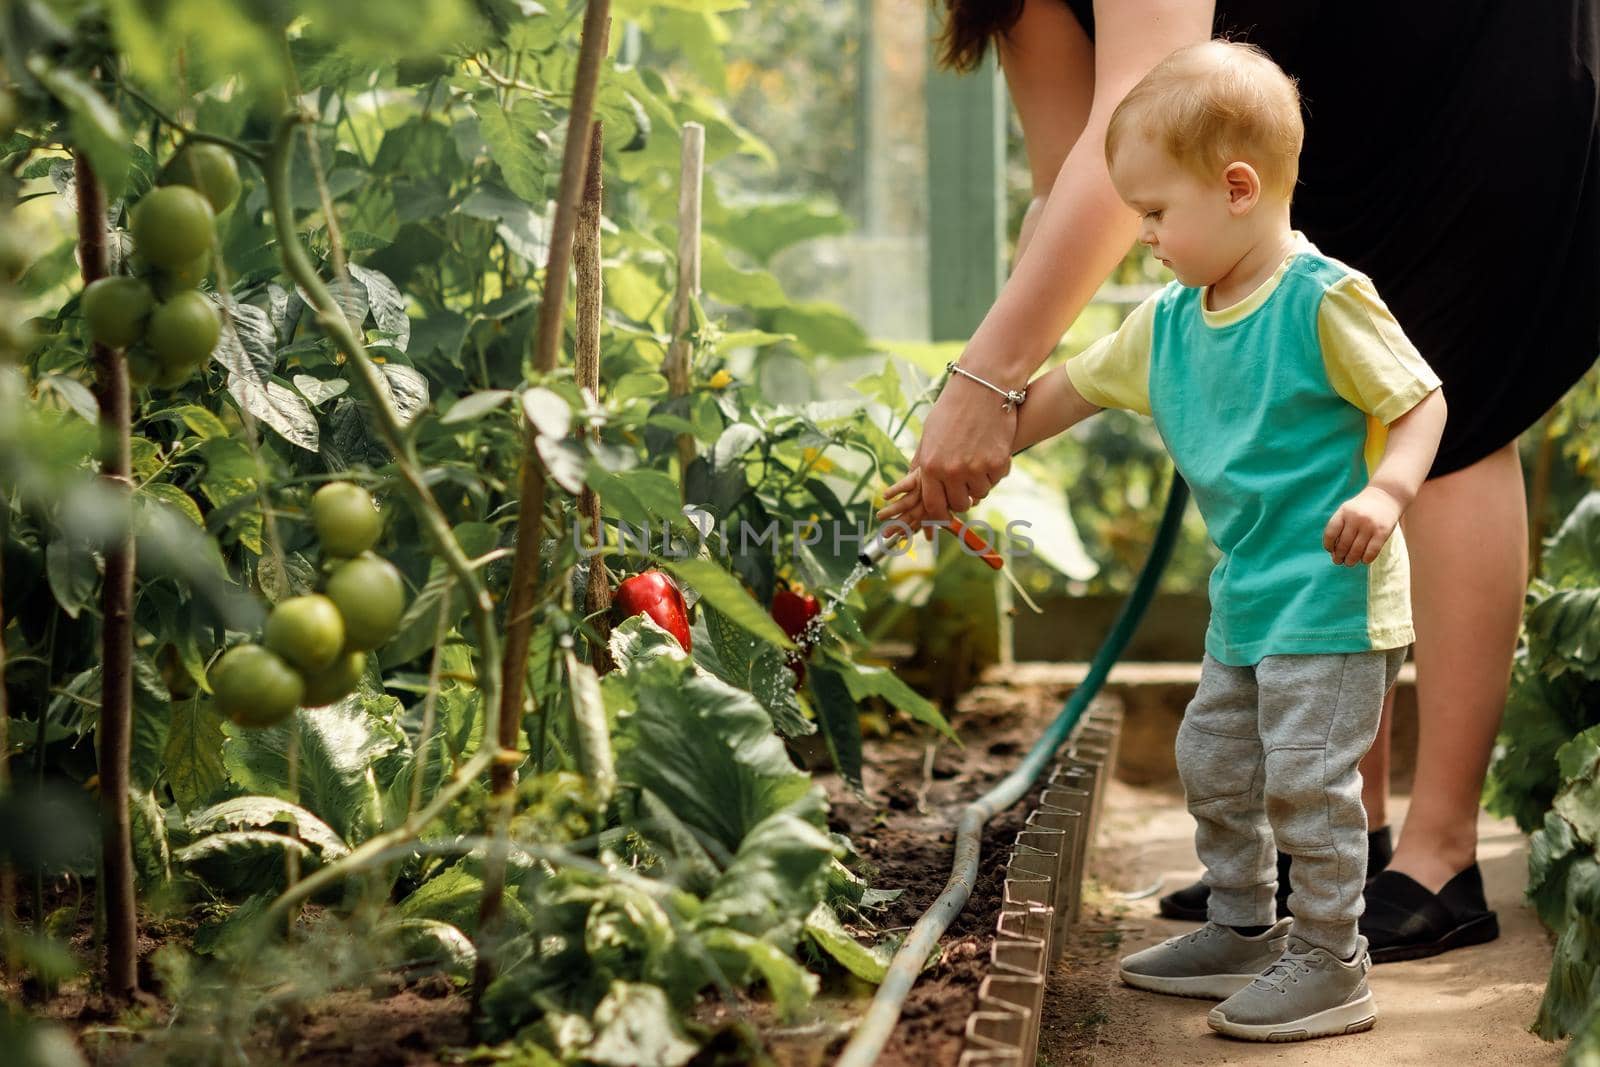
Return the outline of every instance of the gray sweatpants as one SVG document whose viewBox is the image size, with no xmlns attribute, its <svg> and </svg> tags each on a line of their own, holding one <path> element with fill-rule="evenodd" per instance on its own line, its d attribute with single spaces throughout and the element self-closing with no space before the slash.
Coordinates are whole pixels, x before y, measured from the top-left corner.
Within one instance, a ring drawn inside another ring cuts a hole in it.
<svg viewBox="0 0 1600 1067">
<path fill-rule="evenodd" d="M 1384 696 L 1394 682 L 1405 656 L 1404 648 L 1346 654 L 1272 655 L 1249 667 L 1229 667 L 1206 654 L 1197 694 L 1187 709 L 1178 734 L 1176 756 L 1190 811 L 1197 820 L 1196 849 L 1206 868 L 1210 920 L 1230 926 L 1261 926 L 1275 921 L 1275 846 L 1293 857 L 1289 903 L 1297 935 L 1346 959 L 1354 952 L 1367 863 L 1367 828 L 1358 763 L 1374 741 Z"/>
</svg>

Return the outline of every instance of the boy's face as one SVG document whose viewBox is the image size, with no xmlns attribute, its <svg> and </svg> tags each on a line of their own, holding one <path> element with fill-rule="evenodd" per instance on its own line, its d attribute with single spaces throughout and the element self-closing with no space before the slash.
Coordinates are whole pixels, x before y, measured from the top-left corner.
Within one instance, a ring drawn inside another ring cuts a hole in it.
<svg viewBox="0 0 1600 1067">
<path fill-rule="evenodd" d="M 1147 135 L 1132 136 L 1119 145 L 1109 171 L 1118 195 L 1141 215 L 1140 241 L 1188 288 L 1213 284 L 1228 274 L 1247 246 L 1248 237 L 1237 209 L 1230 209 L 1230 188 L 1222 175 L 1209 182 L 1201 180 Z"/>
</svg>

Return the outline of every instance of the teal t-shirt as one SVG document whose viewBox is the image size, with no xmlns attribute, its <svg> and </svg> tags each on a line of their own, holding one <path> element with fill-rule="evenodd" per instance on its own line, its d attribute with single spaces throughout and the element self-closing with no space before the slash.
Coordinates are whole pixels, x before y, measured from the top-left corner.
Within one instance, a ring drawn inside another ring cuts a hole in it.
<svg viewBox="0 0 1600 1067">
<path fill-rule="evenodd" d="M 1130 315 L 1120 330 L 1066 363 L 1074 387 L 1092 403 L 1150 413 L 1180 474 L 1188 484 L 1221 557 L 1210 578 L 1211 617 L 1206 636 L 1206 651 L 1226 665 L 1249 666 L 1267 655 L 1337 653 L 1404 647 L 1412 642 L 1407 551 L 1398 526 L 1373 564 L 1336 565 L 1322 543 L 1324 527 L 1340 505 L 1361 491 L 1382 453 L 1385 427 L 1439 386 L 1438 378 L 1415 350 L 1363 274 L 1322 255 L 1298 233 L 1295 246 L 1272 277 L 1241 302 L 1216 312 L 1205 307 L 1206 290 L 1169 285 Z"/>
</svg>

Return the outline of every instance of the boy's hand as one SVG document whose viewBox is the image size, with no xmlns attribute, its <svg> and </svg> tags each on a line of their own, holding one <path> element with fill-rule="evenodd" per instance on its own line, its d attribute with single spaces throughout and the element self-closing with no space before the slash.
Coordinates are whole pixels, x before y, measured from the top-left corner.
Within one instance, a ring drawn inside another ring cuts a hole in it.
<svg viewBox="0 0 1600 1067">
<path fill-rule="evenodd" d="M 876 511 L 876 520 L 882 524 L 896 519 L 906 524 L 912 530 L 912 537 L 920 529 L 925 539 L 931 541 L 935 530 L 933 526 L 921 527 L 920 523 L 929 515 L 922 502 L 920 468 L 913 467 L 903 478 L 884 490 L 885 506 Z"/>
<path fill-rule="evenodd" d="M 1353 566 L 1360 563 L 1372 564 L 1393 532 L 1403 510 L 1399 501 L 1381 488 L 1370 485 L 1341 505 L 1329 521 L 1324 532 L 1324 548 L 1329 551 L 1335 564 Z"/>
</svg>

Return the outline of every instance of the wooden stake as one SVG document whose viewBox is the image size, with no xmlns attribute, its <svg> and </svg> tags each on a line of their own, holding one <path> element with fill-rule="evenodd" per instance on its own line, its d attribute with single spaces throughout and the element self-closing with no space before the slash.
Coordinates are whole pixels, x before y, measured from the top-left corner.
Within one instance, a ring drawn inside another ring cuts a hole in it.
<svg viewBox="0 0 1600 1067">
<path fill-rule="evenodd" d="M 538 430 L 530 420 L 525 430 L 519 478 L 519 500 L 516 541 L 505 619 L 506 632 L 496 733 L 500 754 L 491 767 L 491 820 L 507 826 L 516 781 L 517 748 L 540 563 L 540 551 L 546 495 L 546 472 L 537 451 Z M 590 156 L 587 139 L 609 36 L 609 0 L 590 0 L 585 9 L 543 292 L 535 338 L 534 367 L 541 375 L 555 369 L 564 323 L 566 280 L 570 265 L 576 218 Z M 490 943 L 499 918 L 504 887 L 505 857 L 492 854 L 486 867 L 480 913 L 480 944 L 472 991 L 472 1015 L 477 1019 L 482 995 L 491 977 Z"/>
<path fill-rule="evenodd" d="M 596 402 L 600 395 L 600 337 L 603 303 L 600 226 L 603 204 L 603 122 L 595 121 L 592 126 L 589 160 L 583 198 L 580 203 L 574 249 L 576 308 L 576 383 Z M 608 672 L 613 666 L 607 644 L 610 630 L 609 613 L 611 605 L 610 581 L 603 554 L 598 551 L 604 545 L 600 499 L 593 489 L 586 485 L 580 495 L 579 512 L 595 553 L 590 559 L 585 595 L 585 611 L 599 638 L 591 651 L 591 664 L 598 673 Z M 579 432 L 588 437 L 590 430 L 585 426 Z"/>
<path fill-rule="evenodd" d="M 672 397 L 684 396 L 688 394 L 693 345 L 689 339 L 693 302 L 700 292 L 701 219 L 704 158 L 704 126 L 690 121 L 683 126 L 680 165 L 680 190 L 678 214 L 678 271 L 672 329 L 672 341 L 667 355 L 665 368 Z M 680 469 L 680 487 L 686 490 L 688 469 L 695 456 L 696 446 L 692 435 L 680 432 L 677 441 Z"/>
<path fill-rule="evenodd" d="M 102 593 L 102 694 L 98 728 L 102 842 L 100 894 L 106 917 L 105 992 L 116 999 L 130 1000 L 138 990 L 136 966 L 137 924 L 130 826 L 129 787 L 132 716 L 132 614 L 135 560 L 131 529 L 120 532 L 104 551 L 105 572 Z M 114 492 L 122 495 L 131 522 L 131 485 L 130 402 L 126 363 L 119 352 L 98 344 L 91 346 L 100 416 L 100 474 Z M 87 159 L 80 154 L 74 160 L 78 208 L 78 250 L 85 287 L 109 274 L 105 195 Z"/>
</svg>

